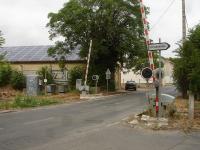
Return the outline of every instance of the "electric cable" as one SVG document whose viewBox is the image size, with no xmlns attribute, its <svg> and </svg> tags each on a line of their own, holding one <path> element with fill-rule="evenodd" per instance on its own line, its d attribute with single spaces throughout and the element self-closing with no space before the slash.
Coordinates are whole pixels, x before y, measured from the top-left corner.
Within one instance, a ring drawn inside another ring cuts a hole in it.
<svg viewBox="0 0 200 150">
<path fill-rule="evenodd" d="M 150 31 L 152 31 L 157 25 L 161 20 L 163 17 L 164 15 L 165 17 L 165 15 L 169 10 L 172 6 L 174 4 L 175 0 L 172 0 L 169 5 L 165 10 L 160 16 L 155 23 L 155 25 L 154 23 L 151 29 L 150 27 Z"/>
</svg>

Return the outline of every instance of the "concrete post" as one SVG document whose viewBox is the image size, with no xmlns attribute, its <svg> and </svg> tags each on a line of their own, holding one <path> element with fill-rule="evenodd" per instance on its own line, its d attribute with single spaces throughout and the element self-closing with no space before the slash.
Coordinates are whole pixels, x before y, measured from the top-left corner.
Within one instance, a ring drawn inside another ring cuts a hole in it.
<svg viewBox="0 0 200 150">
<path fill-rule="evenodd" d="M 189 119 L 192 120 L 194 119 L 194 95 L 191 93 L 189 93 Z"/>
</svg>

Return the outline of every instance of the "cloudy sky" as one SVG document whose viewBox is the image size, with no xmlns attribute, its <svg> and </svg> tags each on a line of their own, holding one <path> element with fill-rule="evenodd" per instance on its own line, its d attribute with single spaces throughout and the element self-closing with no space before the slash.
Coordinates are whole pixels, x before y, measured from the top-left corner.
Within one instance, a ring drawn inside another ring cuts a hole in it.
<svg viewBox="0 0 200 150">
<path fill-rule="evenodd" d="M 48 40 L 48 29 L 45 27 L 48 21 L 47 16 L 49 12 L 57 12 L 63 5 L 67 0 L 0 0 L 0 29 L 3 33 L 7 43 L 3 46 L 10 46 L 33 45 L 42 45 L 53 44 L 53 42 Z M 182 34 L 181 28 L 181 0 L 144 0 L 144 2 L 150 9 L 150 15 L 148 16 L 148 20 L 152 29 L 150 33 L 150 38 L 154 40 L 154 42 L 158 42 L 158 39 L 161 38 L 163 42 L 167 42 L 171 44 L 170 50 L 163 52 L 163 55 L 167 57 L 174 56 L 173 50 L 177 48 L 176 44 L 181 38 Z M 189 28 L 190 28 L 199 23 L 200 23 L 200 10 L 199 8 L 200 4 L 200 0 L 186 0 L 186 8 L 188 24 Z M 167 9 L 170 4 L 172 4 L 168 11 Z M 163 17 L 163 12 L 166 12 Z"/>
</svg>

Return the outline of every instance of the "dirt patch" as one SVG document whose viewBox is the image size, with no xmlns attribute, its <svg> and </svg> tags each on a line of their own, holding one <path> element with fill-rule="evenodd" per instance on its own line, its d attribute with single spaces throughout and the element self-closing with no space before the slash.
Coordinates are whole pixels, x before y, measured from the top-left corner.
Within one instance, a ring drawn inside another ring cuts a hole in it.
<svg viewBox="0 0 200 150">
<path fill-rule="evenodd" d="M 73 92 L 71 93 L 70 91 L 69 93 L 65 93 L 61 94 L 49 95 L 39 96 L 37 96 L 41 98 L 54 99 L 59 100 L 66 103 L 67 102 L 81 101 L 80 100 L 80 94 L 77 92 Z"/>
<path fill-rule="evenodd" d="M 168 120 L 167 125 L 161 126 L 158 124 L 161 123 L 162 125 L 162 121 L 156 121 L 156 118 L 151 118 L 147 111 L 137 115 L 130 115 L 128 119 L 124 122 L 128 123 L 131 127 L 140 127 L 148 129 L 157 130 L 181 130 L 185 132 L 195 131 L 199 131 L 200 129 L 200 101 L 195 101 L 195 109 L 194 120 L 189 120 L 188 115 L 188 100 L 180 98 L 177 98 L 174 103 L 174 104 L 176 108 L 176 112 L 173 116 L 173 117 L 168 118 Z M 146 116 L 147 120 L 141 120 L 142 116 Z"/>
<path fill-rule="evenodd" d="M 177 106 L 177 111 L 174 117 L 172 118 L 170 118 L 170 124 L 169 124 L 171 128 L 180 129 L 185 131 L 186 132 L 190 131 L 191 130 L 200 130 L 200 102 L 198 101 L 195 102 L 194 119 L 195 120 L 189 120 L 188 115 L 188 101 L 187 99 L 177 98 L 175 102 L 176 108 Z"/>
<path fill-rule="evenodd" d="M 22 94 L 24 92 L 14 90 L 12 87 L 8 86 L 4 87 L 1 87 L 0 90 L 0 101 L 6 100 L 10 100 L 14 99 L 15 96 L 19 94 Z"/>
<path fill-rule="evenodd" d="M 112 95 L 123 94 L 128 93 L 126 91 L 122 91 L 110 92 L 107 93 L 105 90 L 103 93 L 102 91 L 102 95 L 105 96 Z"/>
</svg>

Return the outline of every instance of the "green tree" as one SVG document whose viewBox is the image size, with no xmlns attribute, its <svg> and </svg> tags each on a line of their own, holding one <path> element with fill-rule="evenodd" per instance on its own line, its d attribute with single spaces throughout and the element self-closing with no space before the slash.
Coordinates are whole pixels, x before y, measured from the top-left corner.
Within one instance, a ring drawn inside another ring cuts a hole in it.
<svg viewBox="0 0 200 150">
<path fill-rule="evenodd" d="M 2 36 L 2 32 L 0 30 L 0 48 L 5 42 L 5 40 Z"/>
<path fill-rule="evenodd" d="M 187 97 L 187 91 L 191 91 L 198 96 L 200 96 L 200 66 L 200 24 L 190 30 L 187 40 L 184 43 L 182 47 L 181 45 L 177 52 L 179 57 L 180 58 L 175 59 L 174 62 L 174 78 L 177 86 L 182 93 L 183 97 Z"/>
<path fill-rule="evenodd" d="M 70 87 L 73 89 L 75 89 L 76 83 L 76 79 L 84 79 L 84 75 L 83 77 L 84 73 L 84 71 L 83 67 L 79 66 L 75 66 L 74 68 L 69 71 L 69 79 Z"/>
<path fill-rule="evenodd" d="M 47 25 L 50 29 L 50 39 L 56 38 L 60 36 L 63 37 L 63 41 L 56 41 L 55 46 L 49 49 L 49 55 L 54 56 L 60 55 L 64 55 L 69 53 L 78 46 L 80 46 L 80 56 L 84 58 L 87 57 L 89 46 L 90 40 L 94 41 L 93 42 L 91 58 L 91 63 L 89 73 L 89 80 L 92 74 L 96 74 L 100 75 L 100 79 L 99 83 L 101 84 L 105 83 L 105 73 L 108 67 L 112 73 L 112 78 L 114 81 L 114 72 L 116 71 L 116 67 L 120 65 L 123 68 L 132 68 L 141 57 L 146 57 L 146 49 L 144 41 L 143 27 L 141 19 L 141 16 L 139 4 L 137 0 L 71 0 L 65 4 L 63 8 L 57 13 L 49 13 L 48 18 L 49 16 L 50 21 Z"/>
<path fill-rule="evenodd" d="M 10 83 L 13 88 L 19 90 L 23 90 L 24 87 L 25 89 L 26 84 L 25 86 L 26 82 L 26 79 L 22 72 L 14 70 L 13 69 L 11 76 Z"/>
<path fill-rule="evenodd" d="M 2 32 L 0 30 L 0 48 L 5 42 L 5 40 L 2 36 Z M 4 60 L 5 54 L 0 54 L 0 62 L 1 64 Z"/>
<path fill-rule="evenodd" d="M 1 63 L 0 64 L 0 87 L 8 85 L 10 81 L 11 73 L 12 75 L 12 70 L 10 64 L 6 63 L 7 62 L 3 62 Z"/>
<path fill-rule="evenodd" d="M 41 67 L 37 72 L 37 74 L 43 79 L 41 80 L 47 79 L 47 84 L 51 84 L 55 82 L 54 81 L 51 69 L 49 68 L 47 67 L 49 66 L 43 66 L 45 67 Z"/>
</svg>

